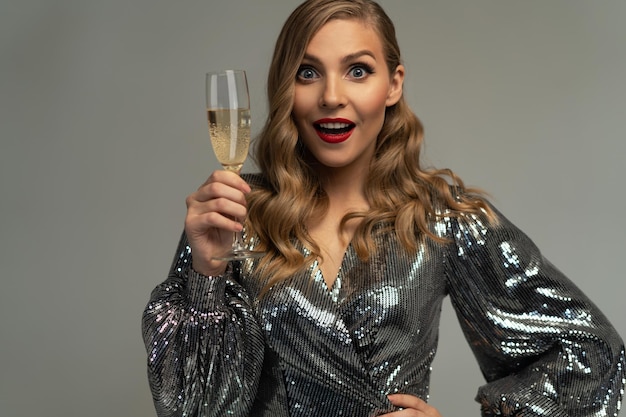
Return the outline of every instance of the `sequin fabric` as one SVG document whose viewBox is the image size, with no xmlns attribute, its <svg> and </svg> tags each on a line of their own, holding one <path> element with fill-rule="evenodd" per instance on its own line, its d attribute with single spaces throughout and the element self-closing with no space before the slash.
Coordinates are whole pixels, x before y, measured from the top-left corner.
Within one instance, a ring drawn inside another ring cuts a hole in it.
<svg viewBox="0 0 626 417">
<path fill-rule="evenodd" d="M 624 390 L 625 362 L 623 341 L 597 307 L 542 255 L 530 239 L 499 213 L 499 223 L 489 226 L 473 215 L 459 218 L 443 217 L 432 225 L 435 232 L 452 240 L 448 246 L 427 241 L 414 253 L 406 253 L 392 232 L 376 235 L 379 249 L 369 262 L 361 262 L 350 245 L 334 285 L 329 289 L 316 266 L 286 282 L 275 286 L 259 300 L 260 282 L 254 278 L 255 262 L 232 263 L 224 276 L 204 277 L 190 269 L 192 253 L 183 234 L 167 280 L 155 288 L 143 316 L 143 335 L 148 354 L 148 376 L 158 416 L 253 416 L 292 417 L 377 416 L 395 410 L 385 395 L 400 392 L 427 399 L 432 361 L 436 352 L 442 301 L 448 294 L 486 380 L 476 396 L 484 416 L 617 416 Z"/>
</svg>

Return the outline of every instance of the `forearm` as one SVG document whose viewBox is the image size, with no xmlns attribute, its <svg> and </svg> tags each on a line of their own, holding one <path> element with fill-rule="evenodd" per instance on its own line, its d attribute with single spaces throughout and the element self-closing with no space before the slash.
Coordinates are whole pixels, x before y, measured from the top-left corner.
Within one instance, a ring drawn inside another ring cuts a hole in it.
<svg viewBox="0 0 626 417">
<path fill-rule="evenodd" d="M 488 383 L 480 389 L 477 399 L 482 405 L 484 415 L 573 416 L 587 417 L 616 414 L 623 394 L 626 367 L 623 341 L 599 309 L 565 276 L 541 255 L 540 251 L 525 234 L 501 217 L 499 226 L 485 228 L 475 222 L 460 222 L 452 228 L 458 247 L 450 251 L 449 276 L 452 301 L 466 336 L 478 360 Z"/>
<path fill-rule="evenodd" d="M 263 338 L 244 292 L 239 285 L 225 276 L 209 277 L 198 274 L 187 267 L 190 263 L 185 254 L 185 245 L 181 245 L 178 257 L 175 261 L 167 280 L 155 288 L 143 316 L 143 335 L 148 355 L 148 376 L 158 416 L 196 415 L 203 416 L 233 415 L 247 416 L 254 399 L 263 358 Z"/>
</svg>

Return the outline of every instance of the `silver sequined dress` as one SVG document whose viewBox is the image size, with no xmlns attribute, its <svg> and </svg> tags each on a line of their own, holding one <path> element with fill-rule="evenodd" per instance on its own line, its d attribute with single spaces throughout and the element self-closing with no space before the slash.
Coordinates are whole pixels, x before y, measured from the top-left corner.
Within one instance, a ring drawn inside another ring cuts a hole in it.
<svg viewBox="0 0 626 417">
<path fill-rule="evenodd" d="M 407 253 L 391 233 L 377 235 L 378 250 L 368 263 L 360 261 L 351 245 L 346 251 L 337 280 L 329 289 L 316 266 L 287 282 L 276 286 L 258 300 L 259 282 L 254 279 L 254 261 L 231 264 L 225 276 L 204 277 L 191 270 L 191 252 L 183 235 L 167 280 L 155 288 L 143 315 L 143 334 L 148 353 L 148 374 L 158 416 L 235 416 L 298 417 L 375 416 L 394 410 L 385 395 L 400 392 L 427 398 L 431 363 L 436 352 L 442 299 L 449 294 L 466 337 L 488 382 L 477 391 L 483 415 L 524 416 L 616 416 L 625 385 L 625 362 L 623 342 L 601 312 L 560 271 L 547 261 L 527 236 L 499 214 L 499 224 L 489 226 L 476 217 L 444 218 L 431 226 L 437 234 L 452 239 L 448 246 L 426 241 L 416 253 Z"/>
</svg>

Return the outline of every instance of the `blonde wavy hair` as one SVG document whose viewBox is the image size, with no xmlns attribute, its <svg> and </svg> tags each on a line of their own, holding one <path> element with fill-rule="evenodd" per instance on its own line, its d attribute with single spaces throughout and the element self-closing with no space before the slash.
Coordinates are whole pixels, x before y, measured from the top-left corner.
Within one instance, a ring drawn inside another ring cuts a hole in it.
<svg viewBox="0 0 626 417">
<path fill-rule="evenodd" d="M 267 87 L 269 106 L 268 119 L 255 144 L 253 156 L 261 172 L 263 180 L 248 197 L 249 214 L 246 227 L 250 235 L 258 239 L 259 245 L 268 254 L 261 260 L 259 271 L 261 278 L 267 279 L 266 288 L 310 266 L 315 259 L 321 256 L 320 248 L 307 232 L 308 221 L 324 214 L 328 206 L 328 201 L 317 175 L 300 140 L 292 115 L 296 75 L 310 40 L 324 24 L 333 19 L 355 19 L 370 25 L 380 36 L 386 56 L 387 67 L 391 71 L 401 64 L 401 57 L 393 23 L 381 7 L 372 0 L 307 0 L 294 10 L 285 23 L 277 40 L 269 72 Z M 466 188 L 460 178 L 448 169 L 425 169 L 420 166 L 420 154 L 423 138 L 423 125 L 402 97 L 396 104 L 386 109 L 385 121 L 377 140 L 377 146 L 366 183 L 366 197 L 371 208 L 364 212 L 349 213 L 342 220 L 342 227 L 349 219 L 361 218 L 351 243 L 361 259 L 366 260 L 377 249 L 373 237 L 376 230 L 393 230 L 404 247 L 415 252 L 424 236 L 443 243 L 444 239 L 434 234 L 429 228 L 429 221 L 437 217 L 437 207 L 445 207 L 450 214 L 472 213 L 492 218 L 491 211 L 478 191 Z M 297 241 L 302 242 L 310 253 L 306 258 L 296 246 Z"/>
</svg>

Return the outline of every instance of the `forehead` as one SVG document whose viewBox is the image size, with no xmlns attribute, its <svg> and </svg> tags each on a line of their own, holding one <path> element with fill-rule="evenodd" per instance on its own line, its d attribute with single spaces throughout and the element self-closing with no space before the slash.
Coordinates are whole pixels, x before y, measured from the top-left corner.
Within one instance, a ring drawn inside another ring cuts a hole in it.
<svg viewBox="0 0 626 417">
<path fill-rule="evenodd" d="M 336 54 L 350 54 L 356 51 L 363 50 L 368 50 L 382 57 L 383 53 L 383 49 L 382 40 L 372 24 L 356 19 L 333 19 L 322 26 L 314 35 L 311 39 L 307 47 L 307 53 L 313 53 L 316 55 L 330 56 Z"/>
</svg>

